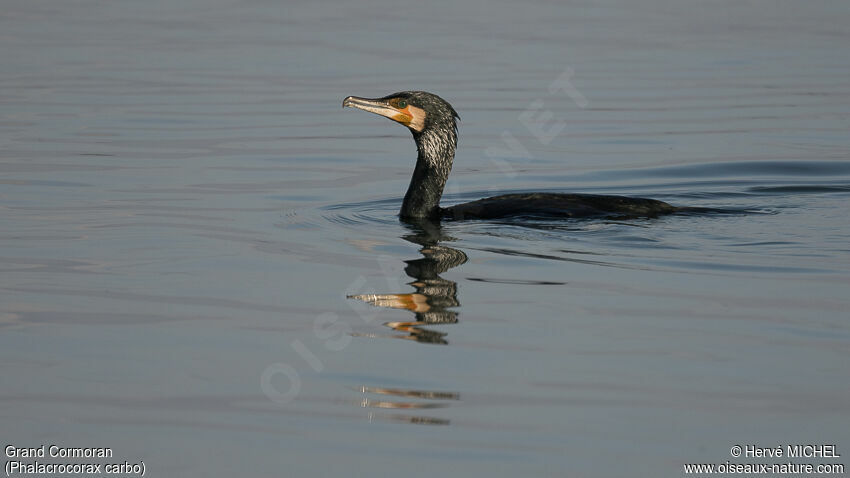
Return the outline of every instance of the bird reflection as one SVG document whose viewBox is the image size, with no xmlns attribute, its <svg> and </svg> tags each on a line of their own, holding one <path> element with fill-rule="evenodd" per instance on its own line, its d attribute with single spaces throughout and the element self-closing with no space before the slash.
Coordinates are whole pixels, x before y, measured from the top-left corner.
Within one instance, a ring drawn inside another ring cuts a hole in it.
<svg viewBox="0 0 850 478">
<path fill-rule="evenodd" d="M 450 425 L 450 420 L 442 418 L 429 416 L 411 414 L 415 411 L 450 407 L 451 402 L 460 400 L 460 394 L 456 392 L 444 391 L 435 391 L 362 386 L 358 389 L 364 396 L 359 403 L 362 408 L 378 408 L 385 409 L 406 410 L 412 413 L 398 413 L 390 415 L 379 415 L 369 412 L 370 421 L 377 419 L 420 425 Z M 382 399 L 367 398 L 366 394 L 383 396 Z M 400 397 L 406 401 L 396 401 L 395 397 Z"/>
<path fill-rule="evenodd" d="M 466 253 L 439 243 L 452 238 L 443 235 L 439 223 L 428 221 L 405 223 L 411 232 L 403 237 L 407 241 L 423 246 L 420 251 L 422 258 L 406 261 L 405 273 L 415 281 L 408 283 L 416 289 L 413 293 L 397 293 L 354 295 L 348 297 L 379 307 L 408 310 L 414 314 L 416 320 L 387 322 L 385 325 L 403 334 L 391 336 L 424 343 L 439 344 L 447 344 L 445 332 L 428 329 L 422 327 L 437 324 L 457 323 L 458 312 L 449 309 L 460 305 L 457 296 L 457 284 L 453 281 L 442 278 L 440 274 L 467 261 Z"/>
</svg>

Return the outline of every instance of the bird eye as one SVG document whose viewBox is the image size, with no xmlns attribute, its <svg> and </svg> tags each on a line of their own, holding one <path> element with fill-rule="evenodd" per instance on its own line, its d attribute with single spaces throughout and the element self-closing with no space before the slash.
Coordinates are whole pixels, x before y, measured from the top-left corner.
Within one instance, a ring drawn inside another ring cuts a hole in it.
<svg viewBox="0 0 850 478">
<path fill-rule="evenodd" d="M 403 99 L 400 99 L 397 104 L 398 106 L 398 108 L 404 108 L 407 106 L 407 102 Z"/>
</svg>

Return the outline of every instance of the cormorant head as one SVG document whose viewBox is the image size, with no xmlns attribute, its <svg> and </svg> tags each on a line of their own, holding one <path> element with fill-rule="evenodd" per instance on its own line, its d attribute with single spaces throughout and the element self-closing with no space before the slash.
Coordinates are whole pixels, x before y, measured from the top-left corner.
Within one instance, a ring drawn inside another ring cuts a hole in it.
<svg viewBox="0 0 850 478">
<path fill-rule="evenodd" d="M 436 95 L 421 91 L 405 91 L 374 99 L 350 96 L 344 99 L 342 107 L 353 107 L 374 113 L 391 119 L 406 126 L 412 133 L 417 146 L 418 155 L 413 177 L 402 204 L 401 217 L 409 219 L 433 218 L 439 215 L 439 202 L 448 177 L 451 170 L 457 144 L 457 114 L 450 104 Z"/>
<path fill-rule="evenodd" d="M 456 121 L 459 117 L 451 105 L 437 95 L 422 91 L 403 91 L 380 98 L 373 99 L 350 96 L 344 99 L 342 107 L 353 107 L 374 113 L 391 119 L 409 128 L 416 137 L 425 132 L 435 132 L 441 136 L 450 136 L 456 139 L 457 126 Z"/>
</svg>

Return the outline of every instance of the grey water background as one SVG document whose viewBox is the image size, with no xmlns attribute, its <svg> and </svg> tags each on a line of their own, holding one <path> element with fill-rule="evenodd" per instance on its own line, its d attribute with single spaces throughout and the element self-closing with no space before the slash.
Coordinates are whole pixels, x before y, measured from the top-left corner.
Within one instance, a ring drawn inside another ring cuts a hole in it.
<svg viewBox="0 0 850 478">
<path fill-rule="evenodd" d="M 835 443 L 847 461 L 850 424 L 850 220 L 850 4 L 843 1 L 442 2 L 98 1 L 61 2 L 4 0 L 0 15 L 0 436 L 4 445 L 109 446 L 119 460 L 145 461 L 148 476 L 401 476 L 679 476 L 683 463 L 759 462 L 728 454 L 734 444 Z M 444 204 L 510 191 L 539 190 L 640 195 L 684 205 L 733 209 L 734 214 L 674 216 L 626 221 L 446 223 L 437 246 L 464 253 L 468 260 L 439 274 L 456 288 L 455 322 L 408 329 L 396 324 L 416 320 L 409 310 L 369 306 L 346 295 L 414 292 L 405 264 L 428 254 L 395 217 L 416 156 L 408 131 L 382 118 L 339 106 L 346 95 L 380 96 L 403 89 L 432 90 L 450 101 L 461 114 L 460 145 Z M 526 127 L 527 110 L 542 127 L 564 126 L 543 142 Z M 566 73 L 575 92 L 551 88 Z M 505 136 L 523 147 L 506 147 Z"/>
</svg>

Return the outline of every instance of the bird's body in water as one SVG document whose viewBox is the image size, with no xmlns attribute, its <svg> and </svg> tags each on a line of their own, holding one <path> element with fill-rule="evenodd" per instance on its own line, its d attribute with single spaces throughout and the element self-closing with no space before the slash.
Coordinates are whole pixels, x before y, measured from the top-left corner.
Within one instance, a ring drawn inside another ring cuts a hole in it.
<svg viewBox="0 0 850 478">
<path fill-rule="evenodd" d="M 437 95 L 420 91 L 406 91 L 374 99 L 349 96 L 343 101 L 343 107 L 353 107 L 387 117 L 409 128 L 417 145 L 418 156 L 411 182 L 403 201 L 400 216 L 404 220 L 475 219 L 491 219 L 513 217 L 555 217 L 574 218 L 597 217 L 608 218 L 653 217 L 682 210 L 664 202 L 650 199 L 603 195 L 544 193 L 525 193 L 501 195 L 444 208 L 440 207 L 439 203 L 452 166 L 457 144 L 457 114 L 451 105 Z"/>
</svg>

